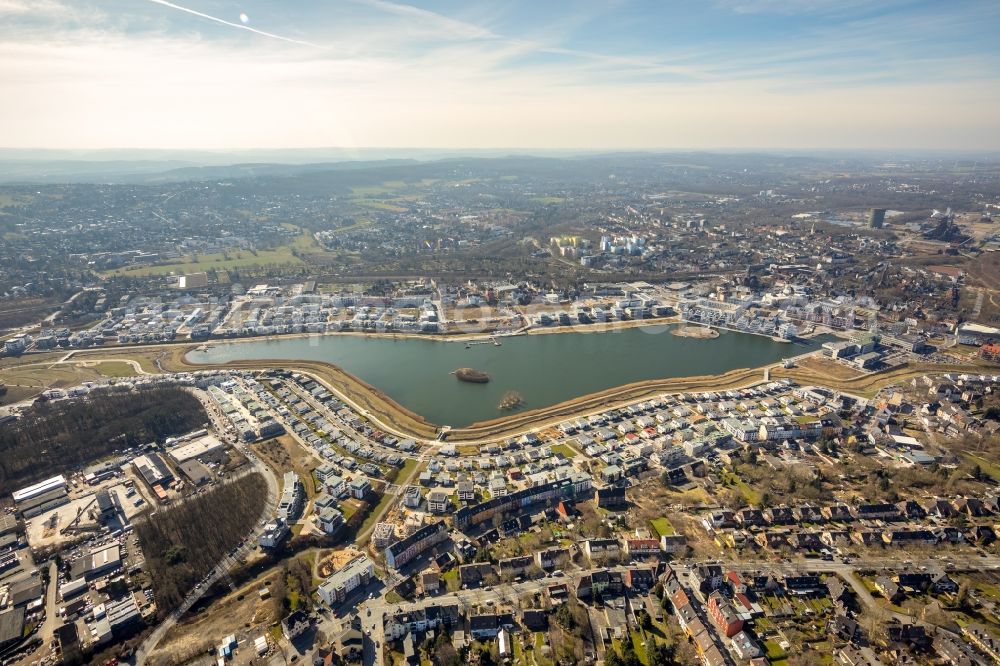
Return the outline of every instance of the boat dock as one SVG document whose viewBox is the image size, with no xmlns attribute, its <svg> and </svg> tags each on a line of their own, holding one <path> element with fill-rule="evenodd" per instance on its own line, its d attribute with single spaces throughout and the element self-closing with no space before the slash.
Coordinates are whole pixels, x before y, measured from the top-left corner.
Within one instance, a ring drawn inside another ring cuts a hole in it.
<svg viewBox="0 0 1000 666">
<path fill-rule="evenodd" d="M 474 340 L 466 342 L 466 348 L 470 348 L 474 345 L 486 345 L 491 344 L 498 347 L 502 344 L 496 337 L 492 336 L 487 339 L 483 340 Z"/>
</svg>

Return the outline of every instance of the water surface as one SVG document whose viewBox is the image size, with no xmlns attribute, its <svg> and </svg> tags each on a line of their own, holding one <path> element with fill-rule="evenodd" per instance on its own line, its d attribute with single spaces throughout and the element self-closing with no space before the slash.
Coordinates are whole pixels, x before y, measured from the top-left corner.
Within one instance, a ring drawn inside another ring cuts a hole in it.
<svg viewBox="0 0 1000 666">
<path fill-rule="evenodd" d="M 215 343 L 205 352 L 191 352 L 187 358 L 194 363 L 222 363 L 233 360 L 280 359 L 325 361 L 338 366 L 379 389 L 404 406 L 434 423 L 459 427 L 504 415 L 497 405 L 506 391 L 516 391 L 524 397 L 524 409 L 540 408 L 594 392 L 642 380 L 714 374 L 772 363 L 820 347 L 821 338 L 802 344 L 780 343 L 764 337 L 721 330 L 717 339 L 704 340 L 674 336 L 668 332 L 669 325 L 589 333 L 565 333 L 501 338 L 502 346 L 476 345 L 466 349 L 465 342 L 338 335 Z M 462 366 L 486 371 L 492 380 L 486 384 L 463 383 L 449 373 Z"/>
</svg>

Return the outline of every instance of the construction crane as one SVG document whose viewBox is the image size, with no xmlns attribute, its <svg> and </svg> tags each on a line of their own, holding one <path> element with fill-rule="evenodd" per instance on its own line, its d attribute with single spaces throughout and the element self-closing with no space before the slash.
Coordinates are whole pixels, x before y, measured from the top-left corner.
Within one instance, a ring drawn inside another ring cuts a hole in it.
<svg viewBox="0 0 1000 666">
<path fill-rule="evenodd" d="M 66 525 L 60 532 L 63 535 L 74 532 L 96 531 L 100 527 L 96 524 L 86 525 L 82 526 L 79 524 L 83 516 L 96 501 L 96 495 L 83 507 L 78 509 L 76 516 L 73 521 Z"/>
</svg>

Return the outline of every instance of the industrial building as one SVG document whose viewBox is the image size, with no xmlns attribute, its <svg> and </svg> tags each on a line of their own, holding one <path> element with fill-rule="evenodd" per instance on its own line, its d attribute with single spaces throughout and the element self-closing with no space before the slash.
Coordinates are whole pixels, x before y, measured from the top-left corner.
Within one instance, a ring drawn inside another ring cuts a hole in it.
<svg viewBox="0 0 1000 666">
<path fill-rule="evenodd" d="M 226 445 L 213 435 L 207 434 L 169 449 L 168 455 L 179 464 L 190 460 L 197 459 L 203 461 L 220 461 L 224 458 Z"/>
<path fill-rule="evenodd" d="M 168 485 L 174 479 L 173 475 L 161 457 L 155 453 L 151 453 L 134 458 L 133 464 L 136 470 L 150 487 L 157 485 Z"/>
<path fill-rule="evenodd" d="M 67 482 L 64 476 L 58 475 L 14 492 L 12 496 L 18 513 L 25 519 L 29 519 L 70 502 L 67 492 Z"/>
<path fill-rule="evenodd" d="M 71 579 L 82 578 L 89 581 L 118 570 L 122 566 L 120 545 L 115 544 L 114 545 L 92 551 L 89 555 L 80 558 L 72 562 L 70 570 Z"/>
</svg>

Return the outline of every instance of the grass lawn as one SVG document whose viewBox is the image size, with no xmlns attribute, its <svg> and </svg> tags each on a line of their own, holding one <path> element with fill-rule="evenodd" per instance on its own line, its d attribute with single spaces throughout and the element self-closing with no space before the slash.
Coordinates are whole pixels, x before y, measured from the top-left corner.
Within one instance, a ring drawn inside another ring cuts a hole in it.
<svg viewBox="0 0 1000 666">
<path fill-rule="evenodd" d="M 676 532 L 669 520 L 665 517 L 650 520 L 650 523 L 655 532 L 660 536 L 671 536 L 676 534 Z"/>
<path fill-rule="evenodd" d="M 453 592 L 459 590 L 461 586 L 459 576 L 459 572 L 457 568 L 453 568 L 446 572 L 441 577 L 445 584 L 448 592 Z"/>
<path fill-rule="evenodd" d="M 543 647 L 547 645 L 548 641 L 548 635 L 544 632 L 534 632 L 533 642 L 534 648 L 531 655 L 534 663 L 540 666 L 552 666 L 553 660 L 543 654 Z"/>
<path fill-rule="evenodd" d="M 298 591 L 290 588 L 287 597 L 289 604 L 289 608 L 293 611 L 297 609 L 299 604 L 299 596 Z"/>
<path fill-rule="evenodd" d="M 974 464 L 979 465 L 982 471 L 992 477 L 995 481 L 1000 482 L 1000 465 L 995 464 L 981 457 L 971 453 L 967 452 L 960 454 Z"/>
<path fill-rule="evenodd" d="M 520 665 L 522 664 L 526 666 L 527 662 L 525 658 L 524 651 L 522 645 L 522 641 L 517 638 L 519 637 L 513 637 L 511 641 L 513 649 L 513 657 L 514 663 Z"/>
<path fill-rule="evenodd" d="M 630 633 L 633 648 L 636 655 L 639 659 L 641 663 L 647 666 L 649 665 L 649 661 L 645 646 L 643 644 L 643 637 L 641 633 L 637 631 L 634 631 Z"/>
<path fill-rule="evenodd" d="M 767 640 L 764 645 L 766 652 L 767 659 L 774 664 L 778 660 L 783 660 L 785 656 L 784 650 L 780 647 L 776 641 L 772 640 Z"/>
<path fill-rule="evenodd" d="M 550 446 L 553 453 L 562 455 L 568 459 L 574 458 L 579 453 L 567 444 L 560 443 Z"/>
<path fill-rule="evenodd" d="M 550 196 L 541 196 L 539 197 L 533 197 L 531 201 L 545 205 L 564 203 L 565 199 L 564 197 Z"/>
<path fill-rule="evenodd" d="M 420 463 L 415 459 L 407 458 L 402 468 L 398 468 L 398 472 L 395 477 L 395 482 L 401 482 L 409 476 Z"/>
<path fill-rule="evenodd" d="M 378 503 L 371 509 L 360 528 L 360 532 L 364 532 L 370 528 L 376 521 L 376 518 L 380 513 L 396 496 L 385 492 L 381 497 Z"/>
<path fill-rule="evenodd" d="M 340 504 L 340 509 L 344 517 L 345 522 L 349 520 L 359 509 L 358 505 L 356 503 L 349 501 L 345 501 Z"/>
<path fill-rule="evenodd" d="M 737 475 L 725 470 L 722 475 L 723 481 L 731 484 L 738 489 L 748 503 L 753 506 L 759 506 L 761 502 L 761 495 L 747 484 Z"/>
<path fill-rule="evenodd" d="M 131 377 L 137 374 L 135 370 L 131 364 L 121 361 L 104 361 L 98 364 L 97 369 L 100 374 L 109 377 Z"/>
</svg>

